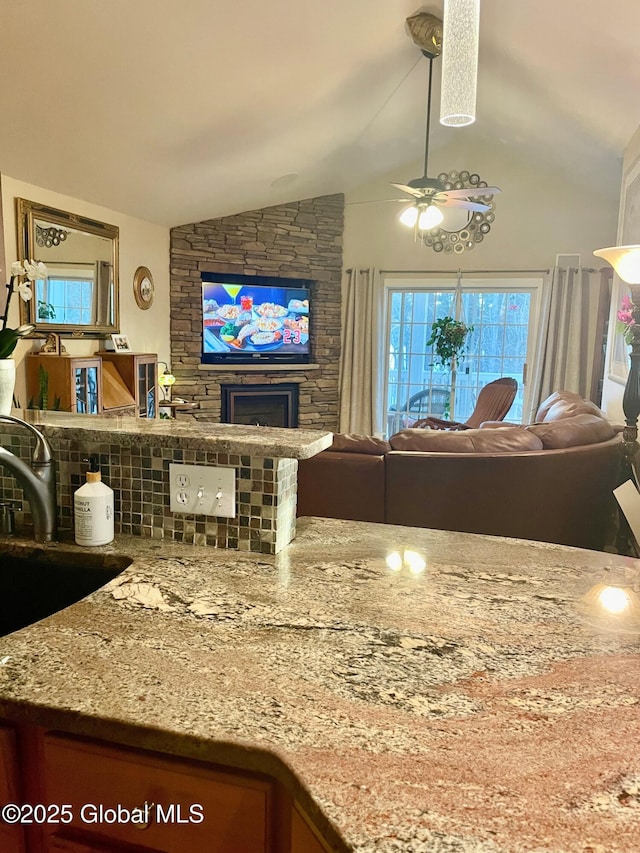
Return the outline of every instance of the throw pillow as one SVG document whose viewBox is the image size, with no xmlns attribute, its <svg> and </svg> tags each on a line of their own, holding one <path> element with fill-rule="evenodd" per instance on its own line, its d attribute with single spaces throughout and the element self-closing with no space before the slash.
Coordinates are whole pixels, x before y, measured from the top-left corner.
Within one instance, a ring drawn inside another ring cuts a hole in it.
<svg viewBox="0 0 640 853">
<path fill-rule="evenodd" d="M 536 435 L 541 441 L 545 449 L 558 449 L 593 444 L 609 440 L 617 434 L 611 423 L 597 415 L 591 414 L 577 414 L 572 417 L 568 417 L 553 421 L 533 424 L 526 427 L 527 431 Z"/>
<path fill-rule="evenodd" d="M 567 391 L 556 391 L 540 404 L 536 414 L 535 423 L 554 421 L 563 418 L 572 417 L 579 414 L 589 414 L 596 415 L 603 419 L 607 419 L 603 411 L 591 401 L 583 399 L 579 394 Z"/>
</svg>

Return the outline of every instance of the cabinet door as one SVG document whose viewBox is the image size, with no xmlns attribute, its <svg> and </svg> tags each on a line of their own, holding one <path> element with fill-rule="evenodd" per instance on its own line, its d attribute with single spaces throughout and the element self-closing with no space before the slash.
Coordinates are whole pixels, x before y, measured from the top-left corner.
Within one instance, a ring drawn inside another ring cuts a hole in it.
<svg viewBox="0 0 640 853">
<path fill-rule="evenodd" d="M 328 853 L 329 849 L 323 844 L 297 806 L 294 804 L 292 809 L 291 824 L 291 853 Z"/>
<path fill-rule="evenodd" d="M 105 840 L 138 846 L 170 853 L 267 853 L 274 794 L 271 782 L 249 775 L 213 769 L 201 764 L 130 749 L 50 734 L 44 738 L 44 776 L 47 802 L 71 804 L 74 818 L 69 827 L 55 834 L 64 838 L 92 831 Z M 104 811 L 94 809 L 139 809 L 149 818 L 141 824 L 120 817 L 117 822 L 109 822 Z"/>
<path fill-rule="evenodd" d="M 123 846 L 114 842 L 109 841 L 102 839 L 77 840 L 59 836 L 54 836 L 48 840 L 47 853 L 162 853 L 162 851 L 156 851 L 146 847 L 142 848 L 137 846 L 133 848 L 129 845 Z"/>
<path fill-rule="evenodd" d="M 21 803 L 19 791 L 18 762 L 18 755 L 15 734 L 11 728 L 4 726 L 0 726 L 0 805 L 11 803 Z M 11 825 L 0 821 L 0 850 L 15 853 L 25 853 L 23 829 L 18 825 Z"/>
<path fill-rule="evenodd" d="M 97 414 L 101 413 L 100 363 L 98 359 L 94 361 L 73 362 L 73 380 L 75 391 L 75 412 L 83 414 Z"/>
<path fill-rule="evenodd" d="M 138 382 L 138 416 L 145 418 L 155 418 L 157 413 L 156 377 L 157 371 L 157 365 L 155 357 L 152 361 L 140 359 L 137 364 Z"/>
</svg>

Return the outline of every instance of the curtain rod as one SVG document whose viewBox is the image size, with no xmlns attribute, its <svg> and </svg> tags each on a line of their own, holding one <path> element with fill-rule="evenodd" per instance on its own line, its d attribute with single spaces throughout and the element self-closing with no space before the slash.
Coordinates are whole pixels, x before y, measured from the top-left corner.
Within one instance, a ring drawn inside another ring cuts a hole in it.
<svg viewBox="0 0 640 853">
<path fill-rule="evenodd" d="M 390 270 L 380 270 L 380 274 L 407 275 L 411 275 L 418 274 L 422 275 L 426 274 L 447 275 L 456 276 L 462 272 L 462 275 L 487 273 L 492 274 L 500 273 L 519 274 L 541 273 L 548 274 L 550 269 L 512 270 L 498 269 L 486 269 L 482 270 Z"/>
</svg>

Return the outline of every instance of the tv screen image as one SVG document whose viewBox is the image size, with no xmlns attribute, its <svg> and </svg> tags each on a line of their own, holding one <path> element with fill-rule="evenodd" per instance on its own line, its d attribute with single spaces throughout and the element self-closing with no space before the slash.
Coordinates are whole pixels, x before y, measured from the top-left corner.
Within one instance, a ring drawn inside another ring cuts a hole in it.
<svg viewBox="0 0 640 853">
<path fill-rule="evenodd" d="M 202 281 L 203 360 L 223 360 L 244 357 L 251 360 L 266 356 L 281 357 L 285 360 L 304 361 L 309 358 L 309 289 L 305 287 L 295 287 L 250 283 Z"/>
</svg>

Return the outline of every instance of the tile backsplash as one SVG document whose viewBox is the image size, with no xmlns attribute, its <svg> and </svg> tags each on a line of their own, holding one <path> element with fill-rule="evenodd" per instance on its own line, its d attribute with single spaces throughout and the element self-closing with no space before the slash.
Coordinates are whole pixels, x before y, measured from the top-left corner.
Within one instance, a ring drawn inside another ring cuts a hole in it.
<svg viewBox="0 0 640 853">
<path fill-rule="evenodd" d="M 58 523 L 61 528 L 73 529 L 73 494 L 85 481 L 89 454 L 98 454 L 103 479 L 114 491 L 115 529 L 118 533 L 269 554 L 277 553 L 291 541 L 295 534 L 298 460 L 286 458 L 266 458 L 198 450 L 141 446 L 124 446 L 114 442 L 94 442 L 54 437 L 49 439 L 54 451 L 57 465 Z M 169 508 L 169 463 L 230 467 L 236 469 L 236 517 L 232 519 L 174 513 Z M 30 521 L 28 503 L 23 500 L 22 491 L 10 472 L 0 466 L 0 499 L 17 501 L 24 509 L 15 513 L 19 530 Z M 0 428 L 4 446 L 27 463 L 31 459 L 32 441 L 28 435 L 4 425 Z"/>
</svg>

